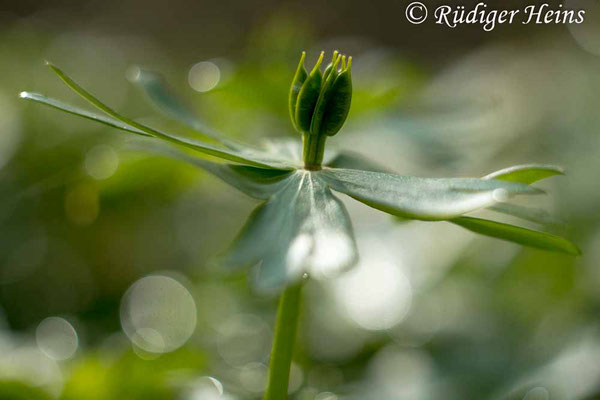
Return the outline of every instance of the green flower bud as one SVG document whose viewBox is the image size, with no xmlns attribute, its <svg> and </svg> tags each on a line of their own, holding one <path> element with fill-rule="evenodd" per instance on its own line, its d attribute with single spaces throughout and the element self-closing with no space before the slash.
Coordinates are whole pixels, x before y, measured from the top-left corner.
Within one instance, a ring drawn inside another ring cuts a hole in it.
<svg viewBox="0 0 600 400">
<path fill-rule="evenodd" d="M 289 105 L 292 122 L 298 131 L 315 135 L 324 135 L 333 136 L 341 129 L 347 117 L 350 108 L 352 93 L 351 70 L 351 57 L 346 61 L 346 57 L 339 54 L 336 50 L 332 55 L 332 60 L 325 70 L 324 74 L 321 74 L 320 67 L 324 56 L 322 52 L 313 70 L 308 75 L 304 66 L 305 53 L 303 52 L 295 75 L 292 84 L 290 92 Z"/>
</svg>

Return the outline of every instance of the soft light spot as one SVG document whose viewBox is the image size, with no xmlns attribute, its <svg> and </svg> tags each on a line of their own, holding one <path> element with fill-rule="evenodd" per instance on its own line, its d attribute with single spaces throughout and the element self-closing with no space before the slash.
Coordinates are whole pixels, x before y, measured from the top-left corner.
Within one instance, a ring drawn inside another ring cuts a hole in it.
<svg viewBox="0 0 600 400">
<path fill-rule="evenodd" d="M 72 325 L 65 319 L 58 317 L 49 317 L 40 322 L 36 330 L 36 342 L 40 350 L 46 355 L 52 359 L 57 360 L 65 360 L 71 358 L 77 350 L 78 346 L 78 336 Z"/>
<path fill-rule="evenodd" d="M 362 327 L 369 330 L 382 330 L 391 328 L 402 320 L 408 313 L 412 300 L 412 288 L 407 278 L 395 264 L 384 260 L 374 260 L 370 262 L 361 262 L 355 269 L 340 277 L 334 284 L 334 292 L 338 301 L 345 306 L 347 313 L 353 321 Z"/>
<path fill-rule="evenodd" d="M 144 327 L 137 330 L 131 338 L 132 344 L 146 351 L 153 353 L 164 353 L 166 345 L 165 346 L 165 341 L 160 333 L 154 329 L 145 327 Z"/>
<path fill-rule="evenodd" d="M 160 275 L 150 275 L 135 282 L 127 291 L 122 299 L 120 312 L 122 328 L 134 345 L 148 352 L 155 353 L 170 352 L 184 345 L 194 332 L 196 325 L 196 305 L 192 296 L 185 286 L 173 278 Z"/>
<path fill-rule="evenodd" d="M 3 284 L 18 282 L 30 276 L 43 262 L 47 252 L 48 244 L 47 236 L 31 237 L 12 249 L 6 262 L 0 272 L 0 283 Z"/>
<path fill-rule="evenodd" d="M 310 269 L 311 275 L 318 279 L 328 279 L 335 276 L 354 262 L 355 251 L 354 251 L 352 239 L 343 233 L 331 230 L 320 230 L 314 235 L 315 245 L 312 252 L 310 263 Z"/>
<path fill-rule="evenodd" d="M 344 376 L 341 370 L 335 366 L 325 365 L 320 365 L 313 368 L 308 375 L 308 384 L 313 387 L 330 389 L 342 384 L 344 381 Z"/>
<path fill-rule="evenodd" d="M 527 392 L 523 399 L 524 400 L 548 400 L 551 398 L 547 389 L 543 387 L 534 387 Z"/>
<path fill-rule="evenodd" d="M 564 9 L 581 10 L 585 10 L 585 22 L 578 24 L 567 24 L 567 28 L 578 45 L 584 50 L 595 55 L 600 55 L 600 5 L 597 1 L 579 0 L 566 0 L 565 3 Z"/>
<path fill-rule="evenodd" d="M 334 277 L 349 266 L 353 264 L 355 253 L 352 240 L 346 234 L 331 230 L 320 230 L 311 234 L 300 234 L 293 240 L 287 255 L 288 274 L 289 278 L 304 277 L 307 268 L 309 273 L 314 278 L 322 280 Z"/>
<path fill-rule="evenodd" d="M 99 213 L 100 206 L 99 204 L 98 191 L 95 185 L 87 184 L 81 184 L 67 191 L 64 202 L 65 212 L 69 221 L 77 225 L 88 225 L 94 222 Z"/>
<path fill-rule="evenodd" d="M 419 399 L 432 397 L 430 390 L 431 382 L 433 375 L 433 368 L 432 361 L 428 356 L 421 352 L 413 350 L 403 350 L 394 346 L 387 346 L 378 352 L 373 358 L 369 366 L 369 374 L 368 381 L 374 392 L 372 397 L 377 398 Z"/>
<path fill-rule="evenodd" d="M 112 176 L 117 170 L 119 163 L 119 157 L 112 147 L 105 145 L 99 145 L 95 146 L 87 152 L 84 165 L 88 175 L 97 180 L 103 180 Z"/>
<path fill-rule="evenodd" d="M 287 266 L 287 273 L 290 278 L 295 278 L 302 275 L 306 266 L 308 263 L 308 258 L 313 246 L 313 241 L 310 235 L 305 234 L 297 235 L 292 242 L 288 251 L 286 260 Z"/>
<path fill-rule="evenodd" d="M 63 378 L 60 368 L 57 363 L 42 352 L 39 348 L 32 346 L 24 346 L 3 353 L 0 359 L 0 380 L 12 380 L 25 382 L 31 385 L 42 388 L 52 393 L 55 397 L 59 396 L 62 390 L 63 382 Z"/>
<path fill-rule="evenodd" d="M 199 92 L 207 92 L 215 88 L 219 83 L 221 76 L 221 72 L 218 66 L 214 63 L 210 61 L 204 61 L 198 63 L 191 67 L 188 74 L 188 81 L 190 86 L 195 90 Z"/>
<path fill-rule="evenodd" d="M 265 391 L 268 378 L 268 369 L 265 364 L 259 363 L 250 363 L 245 366 L 241 368 L 239 376 L 240 383 L 243 388 L 251 393 L 255 393 L 259 394 Z"/>
<path fill-rule="evenodd" d="M 338 400 L 338 396 L 333 393 L 329 392 L 321 392 L 315 396 L 314 400 Z"/>
<path fill-rule="evenodd" d="M 232 317 L 220 326 L 218 329 L 217 349 L 219 354 L 229 365 L 237 367 L 247 365 L 248 363 L 265 361 L 268 357 L 270 351 L 271 341 L 271 332 L 269 327 L 263 320 L 256 316 L 251 314 L 239 314 Z"/>
<path fill-rule="evenodd" d="M 301 368 L 295 364 L 291 364 L 290 376 L 288 386 L 288 394 L 292 394 L 299 390 L 302 385 L 304 381 L 304 374 Z"/>
<path fill-rule="evenodd" d="M 191 382 L 185 391 L 183 398 L 187 400 L 217 400 L 222 398 L 224 394 L 224 388 L 221 382 L 215 378 L 207 376 L 201 377 Z"/>
<path fill-rule="evenodd" d="M 131 82 L 135 82 L 139 80 L 141 76 L 142 71 L 140 67 L 135 65 L 134 66 L 130 66 L 126 71 L 125 73 L 126 79 L 130 81 Z"/>
</svg>

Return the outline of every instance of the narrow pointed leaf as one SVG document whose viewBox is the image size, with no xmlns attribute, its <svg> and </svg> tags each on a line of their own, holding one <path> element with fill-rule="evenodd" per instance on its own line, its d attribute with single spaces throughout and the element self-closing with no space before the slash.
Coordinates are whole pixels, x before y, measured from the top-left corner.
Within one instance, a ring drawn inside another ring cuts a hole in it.
<svg viewBox="0 0 600 400">
<path fill-rule="evenodd" d="M 391 214 L 405 218 L 428 220 L 444 220 L 453 218 L 478 209 L 488 207 L 511 195 L 522 194 L 538 194 L 543 192 L 538 189 L 519 183 L 469 178 L 451 178 L 447 179 L 431 178 L 421 178 L 384 173 L 345 169 L 324 169 L 318 173 L 332 189 L 346 194 L 370 206 Z"/>
<path fill-rule="evenodd" d="M 258 207 L 252 214 L 232 247 L 221 259 L 222 263 L 232 266 L 241 266 L 256 265 L 255 284 L 260 290 L 273 290 L 278 289 L 291 282 L 297 281 L 305 272 L 318 279 L 330 277 L 355 264 L 357 257 L 357 251 L 348 214 L 340 200 L 333 195 L 324 183 L 313 173 L 299 170 L 288 177 L 284 186 L 265 203 Z"/>
<path fill-rule="evenodd" d="M 237 146 L 221 134 L 216 132 L 203 121 L 180 99 L 174 93 L 165 80 L 161 75 L 154 72 L 138 68 L 132 81 L 144 91 L 152 103 L 161 111 L 171 118 L 188 126 L 201 135 L 225 145 L 231 148 L 237 149 Z"/>
<path fill-rule="evenodd" d="M 553 176 L 564 174 L 564 170 L 558 166 L 538 164 L 529 164 L 525 165 L 513 166 L 491 173 L 482 178 L 485 179 L 489 179 L 500 180 L 523 183 L 524 184 L 531 184 L 542 179 Z"/>
<path fill-rule="evenodd" d="M 222 149 L 191 138 L 182 137 L 162 132 L 139 123 L 127 117 L 121 115 L 103 103 L 80 86 L 57 67 L 49 63 L 49 66 L 69 87 L 83 98 L 109 116 L 124 123 L 126 125 L 146 133 L 151 136 L 161 139 L 168 142 L 189 148 L 207 155 L 238 163 L 263 168 L 290 169 L 292 168 L 277 160 L 266 160 L 259 157 L 252 157 L 246 154 L 227 149 Z"/>
<path fill-rule="evenodd" d="M 517 243 L 526 246 L 573 255 L 580 255 L 581 253 L 577 246 L 568 240 L 559 236 L 543 232 L 536 231 L 504 223 L 479 218 L 467 217 L 460 217 L 451 220 L 450 222 L 472 231 L 476 233 Z"/>
<path fill-rule="evenodd" d="M 97 122 L 101 123 L 114 128 L 144 136 L 150 136 L 150 135 L 118 120 L 88 111 L 75 106 L 70 105 L 59 100 L 47 97 L 38 93 L 26 92 L 21 92 L 19 96 L 23 99 L 46 105 L 59 110 Z"/>
</svg>

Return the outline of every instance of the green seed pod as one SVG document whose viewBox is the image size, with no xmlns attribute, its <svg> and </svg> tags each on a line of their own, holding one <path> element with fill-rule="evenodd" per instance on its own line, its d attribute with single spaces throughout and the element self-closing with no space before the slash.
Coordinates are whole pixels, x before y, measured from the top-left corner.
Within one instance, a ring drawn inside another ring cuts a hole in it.
<svg viewBox="0 0 600 400">
<path fill-rule="evenodd" d="M 333 52 L 332 60 L 330 64 L 327 67 L 323 75 L 323 80 L 327 80 L 328 77 L 332 70 L 334 70 L 334 65 L 338 56 L 338 52 L 337 50 Z"/>
<path fill-rule="evenodd" d="M 304 63 L 306 54 L 305 52 L 302 52 L 301 58 L 299 63 L 294 77 L 292 83 L 289 96 L 289 110 L 291 119 L 293 124 L 296 129 L 299 129 L 296 123 L 295 114 L 297 99 L 302 86 L 308 76 Z"/>
<path fill-rule="evenodd" d="M 302 85 L 296 100 L 295 121 L 297 129 L 302 132 L 309 132 L 314 111 L 321 90 L 322 82 L 322 77 L 320 67 L 323 59 L 324 53 L 322 52 L 315 66 Z"/>
<path fill-rule="evenodd" d="M 339 60 L 346 57 L 337 56 L 337 52 L 334 52 L 332 63 L 325 73 L 322 87 L 313 115 L 311 126 L 311 134 L 320 134 L 322 124 L 324 115 L 328 107 L 327 107 L 332 101 L 334 83 L 339 74 L 338 69 Z M 333 102 L 335 102 L 334 98 Z"/>
<path fill-rule="evenodd" d="M 344 123 L 350 108 L 352 92 L 351 73 L 351 58 L 346 62 L 346 57 L 334 51 L 331 62 L 321 75 L 320 67 L 324 56 L 323 51 L 316 64 L 309 75 L 304 66 L 305 55 L 303 51 L 290 91 L 289 104 L 290 114 L 295 128 L 300 132 L 315 135 L 324 135 L 333 136 L 340 130 Z"/>
<path fill-rule="evenodd" d="M 350 56 L 347 67 L 344 59 L 342 63 L 342 70 L 336 78 L 330 91 L 329 100 L 325 106 L 325 110 L 322 117 L 319 134 L 325 134 L 329 136 L 335 135 L 342 127 L 350 110 L 352 94 L 351 65 L 352 58 Z"/>
</svg>

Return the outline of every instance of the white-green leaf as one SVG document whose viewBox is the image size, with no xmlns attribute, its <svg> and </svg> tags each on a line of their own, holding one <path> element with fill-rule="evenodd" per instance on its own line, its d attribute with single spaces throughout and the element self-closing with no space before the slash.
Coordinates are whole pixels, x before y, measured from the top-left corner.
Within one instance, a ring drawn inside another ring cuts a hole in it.
<svg viewBox="0 0 600 400">
<path fill-rule="evenodd" d="M 580 255 L 581 253 L 577 246 L 568 240 L 559 236 L 543 232 L 536 231 L 504 223 L 479 218 L 467 217 L 459 217 L 449 221 L 455 224 L 479 234 L 501 239 L 520 244 L 526 246 L 573 255 Z"/>
<path fill-rule="evenodd" d="M 357 251 L 349 217 L 341 201 L 334 196 L 323 181 L 314 172 L 304 171 L 296 171 L 289 176 L 279 191 L 254 211 L 231 248 L 220 260 L 223 264 L 231 266 L 256 266 L 255 283 L 257 288 L 268 291 L 280 289 L 287 284 L 299 280 L 305 272 L 317 279 L 329 278 L 354 265 L 357 260 Z"/>
<path fill-rule="evenodd" d="M 171 118 L 180 122 L 188 126 L 201 135 L 218 142 L 232 149 L 239 149 L 239 146 L 228 139 L 221 134 L 215 131 L 207 124 L 203 121 L 180 99 L 175 95 L 162 76 L 157 73 L 139 68 L 137 68 L 132 81 L 137 85 L 144 90 L 151 102 L 161 111 Z"/>
<path fill-rule="evenodd" d="M 345 169 L 324 169 L 318 173 L 332 189 L 346 194 L 370 206 L 400 217 L 425 220 L 444 220 L 453 218 L 478 209 L 488 207 L 512 195 L 521 194 L 533 194 L 544 193 L 538 189 L 519 183 L 469 178 L 421 178 L 384 173 Z"/>
<path fill-rule="evenodd" d="M 178 149 L 170 147 L 159 146 L 147 140 L 142 140 L 131 144 L 127 147 L 132 150 L 140 150 L 153 153 L 189 163 L 202 169 L 210 173 L 235 188 L 251 197 L 258 199 L 265 200 L 269 198 L 287 184 L 284 179 L 294 172 L 287 170 L 265 169 L 242 165 L 238 165 L 215 163 L 192 156 Z"/>
<path fill-rule="evenodd" d="M 112 118 L 122 122 L 127 126 L 127 130 L 136 129 L 149 135 L 177 145 L 183 146 L 207 155 L 242 164 L 263 168 L 286 169 L 291 169 L 293 168 L 280 160 L 272 159 L 264 159 L 258 154 L 253 154 L 249 151 L 242 153 L 234 150 L 219 148 L 195 139 L 183 137 L 167 133 L 148 127 L 129 118 L 121 115 L 99 100 L 80 86 L 56 66 L 48 63 L 49 67 L 74 91 L 91 104 Z"/>
<path fill-rule="evenodd" d="M 529 164 L 525 165 L 513 166 L 492 173 L 482 178 L 515 182 L 526 184 L 531 184 L 547 177 L 564 174 L 563 169 L 557 166 L 538 164 Z M 557 224 L 561 222 L 544 210 L 526 207 L 508 203 L 499 203 L 489 207 L 490 210 L 517 217 L 526 220 L 540 224 Z"/>
<path fill-rule="evenodd" d="M 490 179 L 517 182 L 525 184 L 530 184 L 545 178 L 557 175 L 561 175 L 564 174 L 564 170 L 558 166 L 538 164 L 529 164 L 525 165 L 513 166 L 491 173 L 482 178 L 485 179 Z"/>
</svg>

